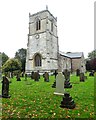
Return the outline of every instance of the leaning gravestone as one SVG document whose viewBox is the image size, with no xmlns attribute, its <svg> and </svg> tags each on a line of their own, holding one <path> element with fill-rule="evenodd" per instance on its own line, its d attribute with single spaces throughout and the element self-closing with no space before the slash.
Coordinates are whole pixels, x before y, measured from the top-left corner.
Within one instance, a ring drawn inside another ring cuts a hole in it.
<svg viewBox="0 0 96 120">
<path fill-rule="evenodd" d="M 66 68 L 63 73 L 65 77 L 64 88 L 72 88 L 72 85 L 70 83 L 70 73 Z"/>
<path fill-rule="evenodd" d="M 9 91 L 9 81 L 7 77 L 3 76 L 2 87 L 2 96 L 0 97 L 6 98 L 10 98 Z"/>
<path fill-rule="evenodd" d="M 49 76 L 48 72 L 45 72 L 43 76 L 44 77 L 44 81 L 47 82 L 49 82 Z"/>
<path fill-rule="evenodd" d="M 64 95 L 64 81 L 65 79 L 62 73 L 60 71 L 56 77 L 56 91 L 53 93 L 56 95 Z"/>
<path fill-rule="evenodd" d="M 34 72 L 34 79 L 35 81 L 39 81 L 40 76 L 38 72 Z"/>
</svg>

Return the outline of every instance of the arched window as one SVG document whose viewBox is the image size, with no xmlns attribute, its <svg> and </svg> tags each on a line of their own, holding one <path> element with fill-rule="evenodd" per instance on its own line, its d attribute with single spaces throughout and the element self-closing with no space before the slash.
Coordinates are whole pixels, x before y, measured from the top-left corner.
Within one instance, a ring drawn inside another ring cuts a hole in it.
<svg viewBox="0 0 96 120">
<path fill-rule="evenodd" d="M 38 54 L 36 55 L 34 61 L 35 59 L 35 66 L 41 66 L 41 56 Z"/>
<path fill-rule="evenodd" d="M 41 23 L 40 19 L 37 19 L 36 22 L 36 30 L 40 30 L 41 28 Z"/>
</svg>

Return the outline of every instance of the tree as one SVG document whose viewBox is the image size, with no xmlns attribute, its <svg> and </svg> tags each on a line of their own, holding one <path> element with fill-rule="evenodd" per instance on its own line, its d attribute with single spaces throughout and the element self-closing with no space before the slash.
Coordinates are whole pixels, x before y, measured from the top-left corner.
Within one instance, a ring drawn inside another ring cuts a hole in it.
<svg viewBox="0 0 96 120">
<path fill-rule="evenodd" d="M 2 57 L 2 67 L 5 63 L 9 58 L 5 53 L 4 53 L 5 52 L 1 53 Z"/>
<path fill-rule="evenodd" d="M 93 59 L 89 62 L 91 62 L 90 65 L 91 63 L 91 68 L 92 70 L 96 70 L 96 58 Z"/>
<path fill-rule="evenodd" d="M 96 50 L 91 51 L 93 52 L 88 53 L 88 57 L 90 61 L 91 60 L 95 58 L 96 58 Z"/>
<path fill-rule="evenodd" d="M 90 61 L 86 61 L 86 70 L 89 70 L 87 71 L 91 70 Z"/>
<path fill-rule="evenodd" d="M 18 60 L 18 59 L 11 58 L 13 59 L 8 59 L 4 65 L 2 67 L 2 71 L 5 72 L 10 72 L 8 71 L 12 72 L 16 70 L 21 70 L 21 64 Z"/>
<path fill-rule="evenodd" d="M 25 67 L 26 59 L 26 49 L 22 48 L 18 50 L 15 54 L 15 58 L 19 60 L 21 63 L 21 67 L 22 67 L 21 71 L 25 71 Z"/>
<path fill-rule="evenodd" d="M 89 70 L 96 70 L 96 50 L 94 50 L 88 54 L 88 58 L 86 62 L 86 69 Z"/>
</svg>

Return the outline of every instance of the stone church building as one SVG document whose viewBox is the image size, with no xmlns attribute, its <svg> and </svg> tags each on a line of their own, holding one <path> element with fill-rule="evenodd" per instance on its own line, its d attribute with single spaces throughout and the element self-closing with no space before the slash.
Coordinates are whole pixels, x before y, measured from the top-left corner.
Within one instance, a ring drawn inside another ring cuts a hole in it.
<svg viewBox="0 0 96 120">
<path fill-rule="evenodd" d="M 28 39 L 27 48 L 26 65 L 26 69 L 25 67 L 26 73 L 30 73 L 33 71 L 37 71 L 41 72 L 41 73 L 46 71 L 49 72 L 54 72 L 55 70 L 64 71 L 66 68 L 70 70 L 70 71 L 74 71 L 81 68 L 82 65 L 85 72 L 85 65 L 84 56 L 82 52 L 78 53 L 79 52 L 73 53 L 64 53 L 59 51 L 59 47 L 57 31 L 57 18 L 56 18 L 50 13 L 48 9 L 41 11 L 31 15 L 29 12 L 29 30 Z"/>
</svg>

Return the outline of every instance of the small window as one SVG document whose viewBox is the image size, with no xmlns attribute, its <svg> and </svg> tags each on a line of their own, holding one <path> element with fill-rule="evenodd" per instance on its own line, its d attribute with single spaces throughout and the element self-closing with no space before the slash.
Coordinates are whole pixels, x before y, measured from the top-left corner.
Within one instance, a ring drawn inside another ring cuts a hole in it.
<svg viewBox="0 0 96 120">
<path fill-rule="evenodd" d="M 51 30 L 53 33 L 53 21 L 51 21 Z"/>
<path fill-rule="evenodd" d="M 41 23 L 40 19 L 37 19 L 36 22 L 36 31 L 41 29 Z"/>
</svg>

